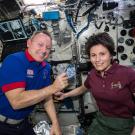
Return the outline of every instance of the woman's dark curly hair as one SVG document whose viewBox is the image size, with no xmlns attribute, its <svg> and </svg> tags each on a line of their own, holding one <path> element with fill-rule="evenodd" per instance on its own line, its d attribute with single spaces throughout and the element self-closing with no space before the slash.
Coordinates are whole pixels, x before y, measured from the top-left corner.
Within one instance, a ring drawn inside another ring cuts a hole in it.
<svg viewBox="0 0 135 135">
<path fill-rule="evenodd" d="M 115 50 L 114 52 L 115 48 L 114 42 L 112 38 L 108 33 L 104 32 L 102 33 L 94 34 L 88 38 L 87 42 L 86 43 L 86 51 L 89 57 L 90 55 L 90 49 L 94 46 L 95 46 L 99 44 L 103 45 L 104 47 L 108 49 L 108 50 L 112 56 L 115 55 Z"/>
</svg>

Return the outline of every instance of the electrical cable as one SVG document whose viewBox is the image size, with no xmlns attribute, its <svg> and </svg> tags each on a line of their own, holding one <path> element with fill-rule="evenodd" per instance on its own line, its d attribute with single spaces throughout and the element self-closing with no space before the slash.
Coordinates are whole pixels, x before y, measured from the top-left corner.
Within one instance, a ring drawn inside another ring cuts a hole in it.
<svg viewBox="0 0 135 135">
<path fill-rule="evenodd" d="M 87 24 L 83 29 L 80 29 L 82 30 L 78 32 L 77 35 L 77 39 L 78 39 L 81 33 L 82 33 L 89 28 L 89 25 L 92 20 L 93 20 L 93 15 L 89 13 L 88 17 L 87 18 L 88 23 Z"/>
</svg>

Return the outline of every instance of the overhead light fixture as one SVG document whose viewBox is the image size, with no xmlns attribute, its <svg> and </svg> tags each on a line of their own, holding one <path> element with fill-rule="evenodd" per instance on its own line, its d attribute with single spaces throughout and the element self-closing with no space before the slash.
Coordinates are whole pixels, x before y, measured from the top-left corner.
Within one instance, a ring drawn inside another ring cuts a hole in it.
<svg viewBox="0 0 135 135">
<path fill-rule="evenodd" d="M 48 2 L 52 2 L 54 0 L 23 0 L 23 1 L 25 5 L 36 4 L 42 4 Z"/>
</svg>

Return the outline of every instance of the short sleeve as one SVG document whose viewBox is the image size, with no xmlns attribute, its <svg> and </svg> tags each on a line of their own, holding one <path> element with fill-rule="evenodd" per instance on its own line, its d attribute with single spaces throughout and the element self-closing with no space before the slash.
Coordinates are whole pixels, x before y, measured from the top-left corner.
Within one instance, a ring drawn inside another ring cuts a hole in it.
<svg viewBox="0 0 135 135">
<path fill-rule="evenodd" d="M 127 77 L 128 76 L 129 87 L 132 93 L 135 93 L 135 69 L 133 68 L 129 68 L 128 71 Z"/>
<path fill-rule="evenodd" d="M 87 77 L 85 81 L 84 82 L 84 86 L 88 89 L 92 88 L 90 86 L 90 72 L 89 72 Z"/>
<path fill-rule="evenodd" d="M 25 69 L 24 65 L 17 57 L 13 55 L 10 55 L 3 61 L 2 66 L 0 70 L 0 84 L 2 88 L 3 91 L 6 91 L 20 87 L 25 87 Z"/>
</svg>

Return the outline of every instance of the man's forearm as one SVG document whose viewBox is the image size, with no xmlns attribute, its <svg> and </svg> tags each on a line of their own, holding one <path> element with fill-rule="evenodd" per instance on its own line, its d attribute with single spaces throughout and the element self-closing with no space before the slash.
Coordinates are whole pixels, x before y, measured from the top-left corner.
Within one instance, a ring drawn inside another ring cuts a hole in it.
<svg viewBox="0 0 135 135">
<path fill-rule="evenodd" d="M 132 131 L 131 135 L 135 135 L 135 125 Z"/>
<path fill-rule="evenodd" d="M 48 97 L 45 101 L 44 107 L 52 123 L 56 123 L 57 125 L 58 121 L 58 118 L 57 117 L 55 108 L 52 97 L 50 97 L 52 96 Z"/>
<path fill-rule="evenodd" d="M 48 97 L 52 96 L 53 93 L 55 93 L 55 91 L 53 87 L 52 86 L 51 84 L 50 86 L 43 88 L 39 90 L 32 90 L 28 91 L 23 89 L 25 88 L 21 88 L 15 89 L 11 91 L 9 91 L 5 93 L 10 103 L 14 109 L 19 109 L 27 107 L 35 104 L 38 103 L 43 100 L 48 98 Z"/>
</svg>

